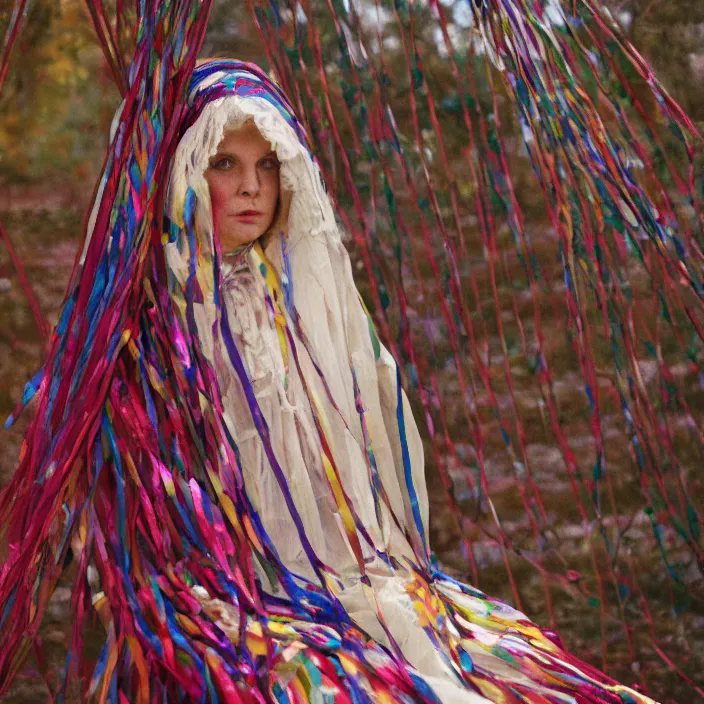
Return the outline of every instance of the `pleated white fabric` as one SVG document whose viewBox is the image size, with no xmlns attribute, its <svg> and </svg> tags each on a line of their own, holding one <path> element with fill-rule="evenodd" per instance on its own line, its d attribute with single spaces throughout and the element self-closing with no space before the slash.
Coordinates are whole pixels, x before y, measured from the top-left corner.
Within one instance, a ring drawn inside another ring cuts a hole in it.
<svg viewBox="0 0 704 704">
<path fill-rule="evenodd" d="M 238 271 L 228 270 L 223 282 L 224 299 L 231 326 L 253 382 L 259 405 L 269 428 L 274 449 L 283 468 L 307 534 L 317 555 L 340 575 L 345 587 L 336 594 L 352 619 L 376 641 L 389 645 L 376 613 L 378 605 L 391 634 L 406 658 L 425 678 L 444 703 L 487 701 L 457 685 L 453 674 L 421 626 L 405 587 L 412 577 L 404 568 L 392 570 L 366 546 L 365 562 L 377 603 L 370 603 L 362 587 L 358 569 L 320 459 L 319 441 L 302 377 L 313 387 L 318 400 L 326 395 L 309 358 L 302 352 L 302 375 L 290 366 L 287 385 L 284 389 L 284 366 L 275 328 L 267 314 L 258 278 L 247 265 Z M 411 501 L 403 495 L 401 447 L 398 438 L 396 369 L 394 360 L 382 345 L 375 359 L 365 312 L 355 296 L 346 302 L 348 320 L 347 337 L 358 341 L 353 347 L 360 383 L 380 474 L 401 519 L 409 522 L 405 507 Z M 227 411 L 240 453 L 247 491 L 288 570 L 315 579 L 278 485 L 264 453 L 262 442 L 244 402 L 238 378 L 226 367 L 221 371 Z M 386 509 L 382 509 L 382 521 L 376 519 L 363 451 L 363 440 L 354 422 L 355 407 L 347 407 L 350 428 L 346 427 L 329 403 L 325 408 L 338 466 L 344 477 L 344 487 L 378 548 L 400 561 L 414 552 Z M 416 442 L 411 443 L 414 471 L 422 471 L 422 446 L 403 392 L 405 422 Z M 330 311 L 313 309 L 314 300 L 326 305 L 322 287 L 315 287 L 309 306 L 325 321 Z M 427 522 L 427 504 L 424 481 L 417 479 L 423 488 L 423 509 Z M 333 335 L 324 341 L 334 350 Z M 297 340 L 299 350 L 304 351 L 303 341 Z M 367 369 L 364 361 L 374 362 Z"/>
</svg>

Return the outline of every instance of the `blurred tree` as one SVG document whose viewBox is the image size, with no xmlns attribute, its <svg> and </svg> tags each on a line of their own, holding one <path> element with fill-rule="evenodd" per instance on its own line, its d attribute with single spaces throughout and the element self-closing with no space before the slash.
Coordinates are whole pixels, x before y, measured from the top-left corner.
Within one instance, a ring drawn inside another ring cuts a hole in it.
<svg viewBox="0 0 704 704">
<path fill-rule="evenodd" d="M 704 5 L 701 0 L 606 0 L 605 4 L 609 7 L 631 41 L 651 64 L 656 75 L 700 127 L 704 126 Z"/>
<path fill-rule="evenodd" d="M 51 181 L 60 177 L 66 186 L 77 180 L 83 184 L 94 177 L 107 137 L 107 130 L 118 96 L 107 71 L 84 3 L 80 0 L 36 0 L 27 7 L 29 13 L 16 47 L 3 93 L 0 97 L 0 178 L 8 183 Z M 3 0 L 0 9 L 0 32 L 8 25 L 13 0 Z"/>
<path fill-rule="evenodd" d="M 220 56 L 233 58 L 258 64 L 268 68 L 266 56 L 260 41 L 258 33 L 248 10 L 247 3 L 242 0 L 234 3 L 230 0 L 215 0 L 207 33 L 201 52 L 201 57 L 213 57 Z"/>
</svg>

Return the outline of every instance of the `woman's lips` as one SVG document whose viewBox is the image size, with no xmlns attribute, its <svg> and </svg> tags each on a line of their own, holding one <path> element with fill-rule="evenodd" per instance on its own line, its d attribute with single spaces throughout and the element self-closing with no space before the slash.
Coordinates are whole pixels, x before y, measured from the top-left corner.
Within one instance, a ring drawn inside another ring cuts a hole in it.
<svg viewBox="0 0 704 704">
<path fill-rule="evenodd" d="M 242 222 L 253 222 L 257 220 L 263 214 L 259 211 L 253 210 L 246 210 L 235 214 L 235 218 Z"/>
</svg>

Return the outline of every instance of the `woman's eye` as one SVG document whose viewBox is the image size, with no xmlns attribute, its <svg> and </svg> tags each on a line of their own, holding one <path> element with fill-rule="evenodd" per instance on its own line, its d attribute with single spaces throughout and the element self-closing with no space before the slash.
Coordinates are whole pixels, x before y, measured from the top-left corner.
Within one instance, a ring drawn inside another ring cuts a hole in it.
<svg viewBox="0 0 704 704">
<path fill-rule="evenodd" d="M 224 157 L 217 160 L 211 164 L 211 168 L 218 170 L 225 170 L 231 168 L 233 161 L 230 157 Z"/>
<path fill-rule="evenodd" d="M 279 163 L 278 159 L 272 157 L 263 160 L 260 164 L 263 168 L 268 170 L 272 169 L 276 169 L 279 167 Z"/>
</svg>

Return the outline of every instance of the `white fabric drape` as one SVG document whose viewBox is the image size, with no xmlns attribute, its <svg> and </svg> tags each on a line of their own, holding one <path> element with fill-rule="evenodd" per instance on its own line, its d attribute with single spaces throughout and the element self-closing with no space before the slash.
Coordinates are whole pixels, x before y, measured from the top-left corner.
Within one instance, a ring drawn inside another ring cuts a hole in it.
<svg viewBox="0 0 704 704">
<path fill-rule="evenodd" d="M 336 594 L 353 620 L 378 642 L 389 644 L 376 615 L 376 604 L 369 602 L 362 588 L 359 571 L 322 467 L 316 430 L 299 373 L 290 365 L 286 390 L 283 383 L 284 371 L 276 330 L 267 314 L 260 282 L 247 265 L 238 271 L 227 270 L 223 283 L 225 307 L 256 391 L 258 402 L 271 433 L 272 443 L 317 556 L 341 575 L 345 587 Z M 318 363 L 330 365 L 345 359 L 344 340 L 351 350 L 381 478 L 398 517 L 412 527 L 408 496 L 404 496 L 403 466 L 397 419 L 397 395 L 395 361 L 383 346 L 375 359 L 366 316 L 351 285 L 348 257 L 338 243 L 340 271 L 340 280 L 351 295 L 342 301 L 339 320 L 348 320 L 344 328 L 310 334 L 317 349 L 324 344 L 331 353 Z M 240 452 L 247 492 L 288 570 L 315 579 L 263 449 L 262 443 L 247 409 L 237 377 L 225 366 L 220 372 L 228 417 Z M 367 573 L 388 628 L 407 660 L 422 673 L 444 702 L 469 702 L 486 700 L 454 684 L 454 677 L 421 626 L 405 586 L 411 575 L 402 569 L 393 571 L 367 549 Z M 355 420 L 354 398 L 340 409 L 351 427 L 347 429 L 330 404 L 324 406 L 336 457 L 346 490 L 378 546 L 400 561 L 414 555 L 409 545 L 384 508 L 382 522 L 377 521 L 362 449 L 361 432 Z M 422 446 L 406 398 L 402 393 L 413 472 L 423 472 Z M 305 309 L 317 319 L 333 320 L 322 285 L 311 282 Z M 324 398 L 325 392 L 299 340 L 303 373 L 318 399 Z M 427 526 L 427 506 L 424 478 L 414 477 L 417 486 L 423 487 L 423 513 Z"/>
</svg>

